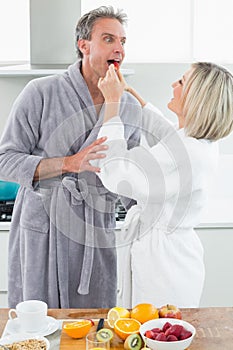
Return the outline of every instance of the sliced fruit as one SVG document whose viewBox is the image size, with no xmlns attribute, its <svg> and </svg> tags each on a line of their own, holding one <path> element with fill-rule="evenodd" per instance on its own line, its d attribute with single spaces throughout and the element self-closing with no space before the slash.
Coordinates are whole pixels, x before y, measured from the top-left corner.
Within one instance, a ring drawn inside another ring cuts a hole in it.
<svg viewBox="0 0 233 350">
<path fill-rule="evenodd" d="M 120 318 L 129 318 L 130 316 L 130 312 L 126 308 L 120 307 L 114 307 L 110 309 L 107 315 L 107 322 L 109 326 L 109 327 L 114 328 L 114 322 Z"/>
<path fill-rule="evenodd" d="M 113 333 L 110 329 L 104 328 L 101 329 L 97 332 L 96 337 L 98 341 L 104 341 L 108 340 L 110 341 L 113 337 Z"/>
<path fill-rule="evenodd" d="M 152 304 L 148 303 L 141 303 L 143 304 L 139 304 L 134 307 L 131 312 L 131 318 L 133 318 L 137 320 L 141 323 L 143 323 L 152 319 L 160 318 L 159 317 L 159 312 L 157 308 Z"/>
<path fill-rule="evenodd" d="M 142 345 L 142 340 L 139 334 L 131 334 L 131 335 L 127 337 L 124 343 L 124 349 L 129 350 L 140 350 Z"/>
<path fill-rule="evenodd" d="M 125 340 L 129 335 L 139 333 L 139 329 L 141 325 L 141 323 L 135 319 L 129 318 L 120 318 L 115 322 L 114 326 L 114 330 L 115 332 L 121 339 Z"/>
<path fill-rule="evenodd" d="M 65 333 L 71 337 L 77 339 L 82 338 L 87 335 L 92 326 L 93 321 L 91 320 L 81 320 L 74 322 L 70 323 L 66 323 L 63 327 Z"/>
</svg>

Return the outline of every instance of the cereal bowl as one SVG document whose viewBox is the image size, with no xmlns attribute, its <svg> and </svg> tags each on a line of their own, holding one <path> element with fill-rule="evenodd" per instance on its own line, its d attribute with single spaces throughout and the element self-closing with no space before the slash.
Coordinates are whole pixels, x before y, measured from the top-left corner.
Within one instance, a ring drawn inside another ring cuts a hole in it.
<svg viewBox="0 0 233 350">
<path fill-rule="evenodd" d="M 31 350 L 32 349 L 49 350 L 50 346 L 50 344 L 48 340 L 44 337 L 40 336 L 31 336 L 25 333 L 26 334 L 21 334 L 9 335 L 4 337 L 0 339 L 0 350 L 2 350 L 1 344 L 2 345 L 11 345 L 13 348 L 12 344 L 15 343 L 14 348 L 20 349 L 21 348 L 27 350 L 25 349 Z"/>
<path fill-rule="evenodd" d="M 140 329 L 140 333 L 144 341 L 149 348 L 153 350 L 183 350 L 188 348 L 192 342 L 196 332 L 196 328 L 186 321 L 172 318 L 159 318 L 152 320 L 148 321 L 141 325 Z M 166 334 L 165 336 L 161 335 L 160 337 L 164 337 L 167 339 L 162 341 L 150 338 L 150 336 L 156 337 L 160 333 Z M 171 341 L 172 337 L 167 338 L 169 335 L 173 335 L 176 334 L 178 340 L 174 341 Z M 190 335 L 187 339 L 182 339 L 189 334 Z M 144 334 L 148 331 L 152 331 L 147 333 L 147 336 Z M 163 328 L 165 330 L 162 332 Z"/>
</svg>

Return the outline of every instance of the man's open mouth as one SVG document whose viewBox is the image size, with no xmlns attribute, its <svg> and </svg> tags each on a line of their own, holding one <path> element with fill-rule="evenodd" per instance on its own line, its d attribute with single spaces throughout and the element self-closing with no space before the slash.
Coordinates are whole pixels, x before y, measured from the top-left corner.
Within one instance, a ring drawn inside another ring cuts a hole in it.
<svg viewBox="0 0 233 350">
<path fill-rule="evenodd" d="M 121 60 L 112 59 L 108 59 L 110 60 L 107 60 L 108 65 L 113 64 L 115 65 L 116 63 L 119 67 L 120 61 Z"/>
<path fill-rule="evenodd" d="M 120 65 L 120 61 L 119 60 L 111 59 L 107 61 L 108 65 L 113 64 L 114 64 L 115 70 L 118 70 Z"/>
</svg>

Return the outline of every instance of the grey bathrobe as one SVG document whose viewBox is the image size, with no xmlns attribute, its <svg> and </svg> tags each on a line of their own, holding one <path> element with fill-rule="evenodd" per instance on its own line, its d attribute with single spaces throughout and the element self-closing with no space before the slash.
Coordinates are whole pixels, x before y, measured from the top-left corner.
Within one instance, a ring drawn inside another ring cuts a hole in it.
<svg viewBox="0 0 233 350">
<path fill-rule="evenodd" d="M 15 101 L 0 143 L 0 178 L 21 184 L 15 203 L 9 241 L 9 307 L 14 307 L 18 302 L 28 299 L 41 299 L 48 303 L 49 308 L 85 308 L 112 307 L 116 304 L 117 280 L 115 240 L 114 234 L 115 220 L 115 204 L 116 196 L 104 188 L 101 182 L 94 173 L 86 172 L 79 174 L 64 174 L 55 178 L 33 182 L 34 173 L 39 162 L 44 158 L 68 156 L 76 153 L 96 139 L 103 116 L 103 107 L 98 117 L 86 84 L 80 72 L 79 62 L 76 62 L 62 75 L 34 79 L 27 85 Z M 141 109 L 135 99 L 128 93 L 124 93 L 121 102 L 121 109 L 120 113 L 125 124 L 125 133 L 130 148 L 138 144 Z"/>
</svg>

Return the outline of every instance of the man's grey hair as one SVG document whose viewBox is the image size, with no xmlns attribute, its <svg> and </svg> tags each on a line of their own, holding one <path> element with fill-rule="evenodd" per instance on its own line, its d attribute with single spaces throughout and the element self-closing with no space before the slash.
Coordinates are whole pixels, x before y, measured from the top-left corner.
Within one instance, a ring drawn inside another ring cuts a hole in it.
<svg viewBox="0 0 233 350">
<path fill-rule="evenodd" d="M 109 18 L 118 20 L 122 25 L 126 25 L 127 23 L 127 16 L 126 14 L 121 11 L 123 10 L 117 9 L 116 12 L 112 6 L 102 6 L 100 7 L 95 9 L 83 15 L 79 20 L 77 24 L 76 29 L 75 35 L 76 39 L 75 44 L 78 57 L 78 58 L 82 59 L 83 55 L 81 51 L 79 50 L 78 45 L 78 40 L 81 39 L 90 40 L 94 24 L 95 24 L 98 19 L 105 18 Z"/>
</svg>

